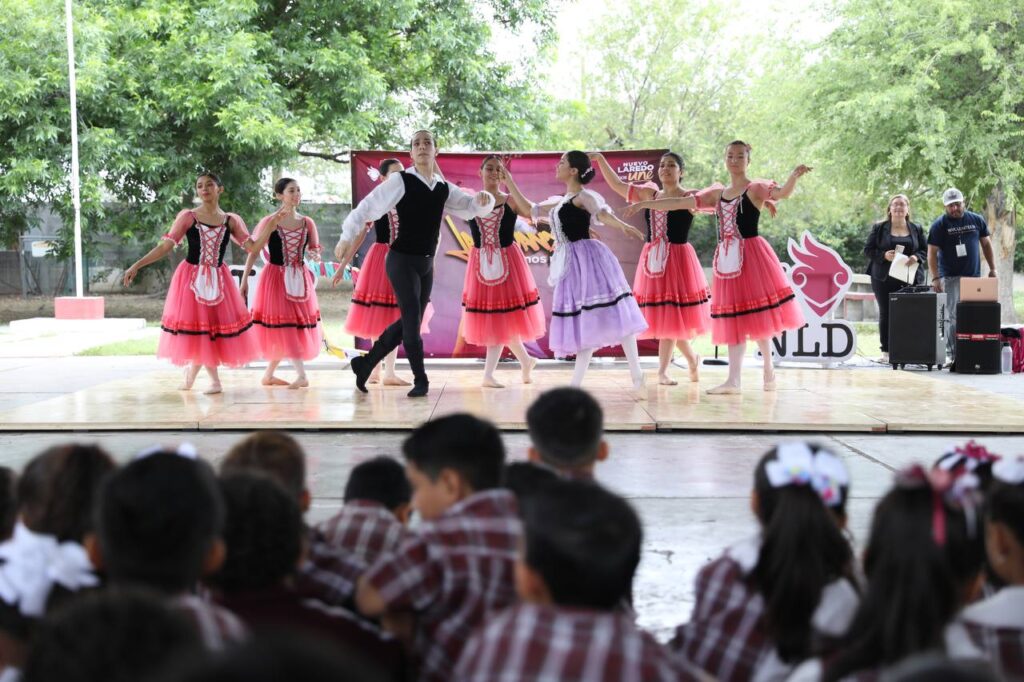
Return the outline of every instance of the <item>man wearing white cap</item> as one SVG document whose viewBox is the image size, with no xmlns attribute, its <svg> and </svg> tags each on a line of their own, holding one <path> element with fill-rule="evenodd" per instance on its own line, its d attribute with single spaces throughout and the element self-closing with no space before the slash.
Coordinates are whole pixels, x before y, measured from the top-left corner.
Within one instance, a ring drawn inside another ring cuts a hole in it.
<svg viewBox="0 0 1024 682">
<path fill-rule="evenodd" d="M 947 355 L 951 363 L 955 362 L 956 307 L 960 297 L 960 277 L 980 277 L 980 253 L 983 252 L 989 267 L 988 277 L 997 277 L 996 266 L 987 223 L 981 215 L 966 210 L 963 193 L 959 190 L 951 187 L 943 192 L 942 198 L 946 213 L 932 223 L 928 237 L 928 262 L 932 285 L 935 292 L 946 292 L 946 337 Z"/>
</svg>

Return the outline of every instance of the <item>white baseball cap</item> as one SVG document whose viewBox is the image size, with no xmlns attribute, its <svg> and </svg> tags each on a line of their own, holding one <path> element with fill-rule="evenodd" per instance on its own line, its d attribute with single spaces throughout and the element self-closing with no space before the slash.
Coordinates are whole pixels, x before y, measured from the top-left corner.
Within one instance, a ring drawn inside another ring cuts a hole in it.
<svg viewBox="0 0 1024 682">
<path fill-rule="evenodd" d="M 942 197 L 943 204 L 947 206 L 953 203 L 962 202 L 964 201 L 964 197 L 961 191 L 954 187 L 944 190 Z"/>
</svg>

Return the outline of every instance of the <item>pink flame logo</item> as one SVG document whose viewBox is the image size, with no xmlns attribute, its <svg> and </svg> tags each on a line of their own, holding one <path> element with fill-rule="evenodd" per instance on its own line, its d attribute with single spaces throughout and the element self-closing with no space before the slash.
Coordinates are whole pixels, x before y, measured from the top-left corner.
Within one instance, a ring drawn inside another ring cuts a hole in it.
<svg viewBox="0 0 1024 682">
<path fill-rule="evenodd" d="M 851 269 L 833 249 L 818 242 L 810 233 L 805 231 L 802 236 L 800 246 L 791 238 L 788 243 L 788 253 L 795 264 L 789 268 L 788 274 L 794 288 L 803 299 L 809 309 L 822 318 L 841 303 L 853 280 L 853 273 Z"/>
</svg>

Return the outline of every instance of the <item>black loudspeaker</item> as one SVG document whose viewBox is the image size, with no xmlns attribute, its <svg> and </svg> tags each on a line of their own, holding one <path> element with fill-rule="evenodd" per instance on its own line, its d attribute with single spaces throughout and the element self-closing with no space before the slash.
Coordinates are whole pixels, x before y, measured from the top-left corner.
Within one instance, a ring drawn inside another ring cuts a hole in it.
<svg viewBox="0 0 1024 682">
<path fill-rule="evenodd" d="M 998 374 L 1001 370 L 1001 308 L 998 302 L 960 301 L 957 306 L 955 370 L 958 373 L 973 374 Z"/>
<path fill-rule="evenodd" d="M 926 365 L 930 371 L 934 367 L 941 368 L 945 361 L 945 336 L 944 331 L 946 294 L 933 292 L 911 293 L 897 292 L 890 294 L 889 323 L 889 361 L 894 369 L 909 364 Z"/>
</svg>

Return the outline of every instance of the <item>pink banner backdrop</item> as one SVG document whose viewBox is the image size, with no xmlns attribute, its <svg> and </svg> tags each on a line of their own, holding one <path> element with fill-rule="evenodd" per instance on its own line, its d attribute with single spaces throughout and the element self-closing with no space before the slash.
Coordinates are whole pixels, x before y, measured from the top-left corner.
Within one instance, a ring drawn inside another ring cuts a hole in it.
<svg viewBox="0 0 1024 682">
<path fill-rule="evenodd" d="M 469 249 L 472 245 L 470 227 L 462 219 L 445 214 L 442 225 L 440 247 L 436 264 L 432 297 L 434 315 L 430 322 L 430 333 L 423 337 L 426 357 L 442 358 L 459 357 L 483 357 L 486 349 L 465 343 L 460 330 L 462 293 Z M 537 153 L 501 153 L 503 159 L 525 196 L 534 202 L 564 193 L 564 185 L 554 179 L 555 166 L 561 155 L 557 152 Z M 547 282 L 550 254 L 553 248 L 553 239 L 545 224 L 541 224 L 536 234 L 517 233 L 516 237 L 538 285 L 546 318 L 550 319 L 552 289 Z M 405 166 L 412 165 L 407 152 L 385 151 L 354 151 L 351 156 L 353 204 L 358 204 L 380 181 L 377 170 L 380 162 L 388 158 L 398 158 Z M 665 150 L 606 151 L 610 164 L 624 181 L 639 183 L 655 181 L 657 164 Z M 483 188 L 478 169 L 486 153 L 440 153 L 437 160 L 447 180 L 461 187 L 473 191 Z M 618 257 L 628 280 L 632 282 L 642 244 L 613 228 L 599 229 L 599 237 Z M 587 187 L 601 194 L 617 214 L 625 205 L 625 201 L 610 189 L 599 174 Z M 552 357 L 546 336 L 526 346 L 537 357 Z M 657 343 L 649 340 L 639 343 L 643 354 L 657 354 Z M 598 355 L 621 356 L 621 348 L 615 347 L 602 350 Z M 643 215 L 632 218 L 633 224 L 644 231 Z M 356 346 L 364 349 L 370 346 L 366 339 L 357 339 Z M 365 243 L 356 264 L 370 245 Z"/>
</svg>

